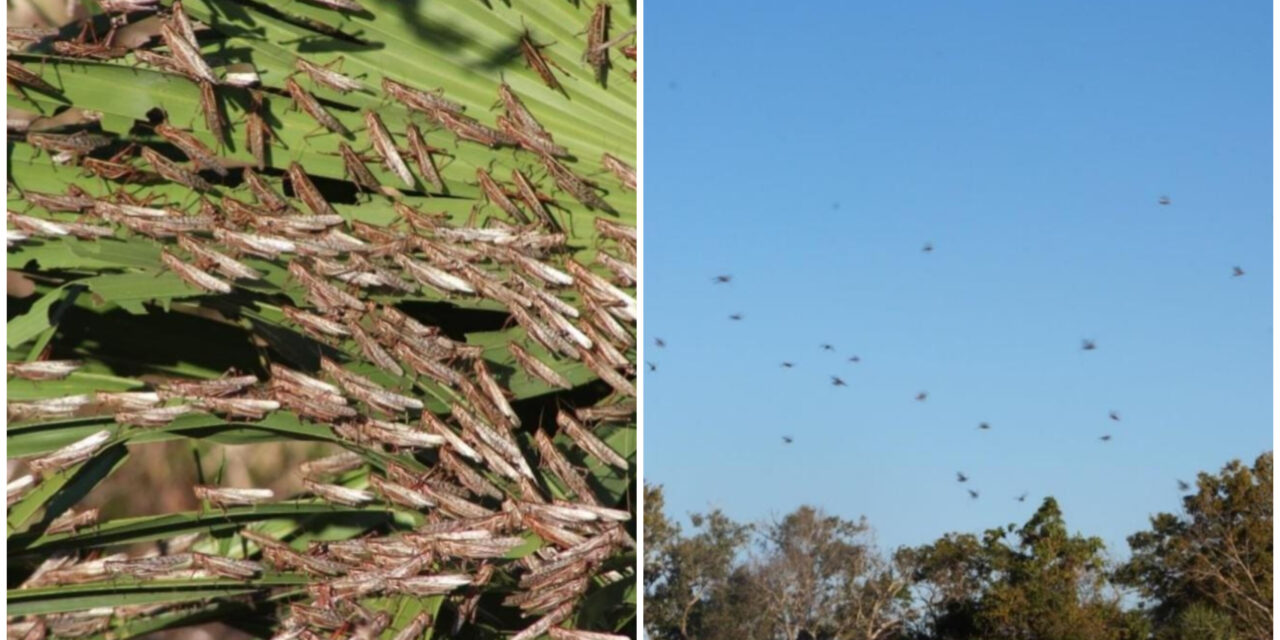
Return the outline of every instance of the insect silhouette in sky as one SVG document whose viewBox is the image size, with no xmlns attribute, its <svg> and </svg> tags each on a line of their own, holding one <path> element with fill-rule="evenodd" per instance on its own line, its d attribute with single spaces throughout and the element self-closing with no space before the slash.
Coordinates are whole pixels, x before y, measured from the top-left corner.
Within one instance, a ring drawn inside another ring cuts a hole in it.
<svg viewBox="0 0 1280 640">
<path fill-rule="evenodd" d="M 1119 412 L 1113 410 L 1108 413 L 1110 419 L 1114 421 L 1120 421 L 1121 419 Z"/>
<path fill-rule="evenodd" d="M 991 426 L 988 422 L 982 422 L 978 425 L 978 429 L 983 430 L 990 430 Z"/>
<path fill-rule="evenodd" d="M 734 313 L 729 316 L 729 320 L 730 319 L 734 321 L 741 321 L 743 318 L 743 314 L 739 313 Z"/>
<path fill-rule="evenodd" d="M 1164 205 L 1166 206 L 1171 204 L 1171 198 L 1166 195 L 1161 195 L 1158 201 L 1159 205 Z"/>
<path fill-rule="evenodd" d="M 832 380 L 832 386 L 847 386 L 847 383 L 837 376 L 831 376 Z"/>
<path fill-rule="evenodd" d="M 657 368 L 656 364 L 652 362 L 646 362 L 649 371 L 654 372 L 656 372 Z"/>
<path fill-rule="evenodd" d="M 1025 492 L 1014 498 L 1019 502 L 1025 502 L 1025 501 L 1028 496 L 1029 495 Z"/>
<path fill-rule="evenodd" d="M 977 498 L 978 500 L 979 495 L 978 491 L 970 489 L 969 488 L 968 492 L 971 498 L 976 500 Z"/>
<path fill-rule="evenodd" d="M 793 443 L 793 438 L 790 436 L 782 436 L 782 441 L 783 439 L 784 444 L 789 444 Z"/>
<path fill-rule="evenodd" d="M 714 277 L 713 282 L 716 284 L 724 284 L 729 283 L 732 279 L 732 275 L 726 275 L 719 275 Z"/>
<path fill-rule="evenodd" d="M 1244 270 L 1238 266 L 1234 266 L 1233 269 L 1233 277 L 1239 277 L 1245 274 Z"/>
<path fill-rule="evenodd" d="M 821 348 L 826 351 L 834 351 L 834 347 L 833 345 L 825 343 L 821 345 Z"/>
<path fill-rule="evenodd" d="M 1096 341 L 1089 339 L 1083 339 L 1082 342 L 1082 350 L 1088 351 L 1096 349 Z"/>
<path fill-rule="evenodd" d="M 784 368 L 792 368 L 794 367 L 794 363 L 785 361 L 780 364 Z"/>
<path fill-rule="evenodd" d="M 929 253 L 933 252 L 934 248 L 931 242 L 926 242 L 922 248 L 922 252 Z"/>
<path fill-rule="evenodd" d="M 956 472 L 957 482 L 963 483 L 968 481 L 970 479 L 962 472 Z"/>
<path fill-rule="evenodd" d="M 848 361 L 852 363 L 859 363 L 861 360 L 860 356 L 856 355 L 849 357 Z"/>
<path fill-rule="evenodd" d="M 1188 491 L 1191 489 L 1191 485 L 1185 481 L 1180 479 L 1176 482 L 1178 483 L 1178 487 L 1180 491 Z"/>
<path fill-rule="evenodd" d="M 928 396 L 928 392 L 922 391 L 915 396 L 915 400 L 922 402 L 926 400 Z"/>
<path fill-rule="evenodd" d="M 657 347 L 662 348 L 666 346 L 666 342 L 661 338 L 659 337 L 660 338 L 655 338 L 655 344 Z"/>
<path fill-rule="evenodd" d="M 1112 438 L 1112 436 L 1108 434 L 1109 435 L 1104 435 L 1100 437 L 1100 440 L 1104 442 L 1109 442 Z"/>
</svg>

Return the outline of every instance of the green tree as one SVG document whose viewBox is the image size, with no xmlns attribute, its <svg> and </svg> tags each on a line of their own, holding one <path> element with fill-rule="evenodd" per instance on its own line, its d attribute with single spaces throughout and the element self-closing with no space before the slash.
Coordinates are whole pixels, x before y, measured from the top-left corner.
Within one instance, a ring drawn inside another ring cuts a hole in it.
<svg viewBox="0 0 1280 640">
<path fill-rule="evenodd" d="M 1219 474 L 1200 473 L 1195 492 L 1183 498 L 1183 515 L 1161 513 L 1151 518 L 1151 529 L 1131 535 L 1128 540 L 1134 556 L 1117 571 L 1117 580 L 1136 589 L 1144 599 L 1161 635 L 1173 638 L 1271 638 L 1272 623 L 1272 489 L 1273 455 L 1270 451 L 1258 457 L 1251 468 L 1237 460 L 1227 464 Z M 1197 628 L 1211 629 L 1212 611 L 1227 617 L 1232 635 L 1206 631 L 1200 635 L 1185 635 L 1189 620 L 1195 618 Z"/>
<path fill-rule="evenodd" d="M 1056 500 L 1049 497 L 1022 528 L 1012 526 L 988 530 L 980 540 L 971 534 L 950 534 L 934 544 L 902 552 L 916 567 L 916 584 L 926 610 L 922 632 L 936 638 L 980 638 L 1058 640 L 1092 640 L 1138 638 L 1145 635 L 1140 617 L 1122 609 L 1116 595 L 1109 593 L 1103 543 L 1099 538 L 1069 534 Z"/>
<path fill-rule="evenodd" d="M 646 625 L 648 633 L 654 638 L 686 640 L 707 637 L 716 628 L 707 617 L 709 605 L 727 602 L 719 595 L 730 587 L 730 580 L 735 576 L 735 559 L 749 539 L 751 527 L 737 523 L 718 510 L 705 514 L 691 514 L 690 521 L 695 533 L 684 536 L 680 526 L 667 520 L 661 513 L 662 498 L 660 487 L 646 487 Z M 719 608 L 715 617 L 723 621 L 724 608 Z M 658 506 L 651 510 L 651 503 Z"/>
</svg>

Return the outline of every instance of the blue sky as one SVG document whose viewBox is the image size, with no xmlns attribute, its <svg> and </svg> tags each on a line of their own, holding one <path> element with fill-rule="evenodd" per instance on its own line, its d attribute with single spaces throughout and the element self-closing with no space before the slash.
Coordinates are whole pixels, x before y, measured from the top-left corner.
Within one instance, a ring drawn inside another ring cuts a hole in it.
<svg viewBox="0 0 1280 640">
<path fill-rule="evenodd" d="M 645 480 L 663 484 L 672 515 L 720 507 L 737 519 L 755 521 L 810 503 L 851 519 L 866 514 L 884 547 L 927 542 L 948 531 L 973 531 L 1026 520 L 1046 494 L 1058 498 L 1071 529 L 1102 536 L 1115 556 L 1126 554 L 1125 536 L 1145 526 L 1150 513 L 1179 509 L 1177 481 L 1272 448 L 1272 198 L 1271 3 L 1164 2 L 801 3 L 704 2 L 645 5 L 645 358 L 659 367 L 644 378 Z M 733 274 L 732 284 L 711 284 L 719 273 Z M 1082 351 L 1083 338 L 1096 339 L 1097 350 Z M 832 387 L 833 373 L 850 386 Z"/>
</svg>

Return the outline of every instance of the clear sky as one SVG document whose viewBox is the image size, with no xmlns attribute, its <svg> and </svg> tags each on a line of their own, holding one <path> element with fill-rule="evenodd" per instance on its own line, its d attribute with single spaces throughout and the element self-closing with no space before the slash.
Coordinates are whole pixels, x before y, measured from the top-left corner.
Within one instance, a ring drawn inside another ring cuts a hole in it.
<svg viewBox="0 0 1280 640">
<path fill-rule="evenodd" d="M 1145 526 L 1150 514 L 1180 508 L 1176 482 L 1240 457 L 1249 462 L 1272 446 L 1272 3 L 1258 0 L 1224 5 L 1204 2 L 649 2 L 645 8 L 645 358 L 658 366 L 644 377 L 645 480 L 663 484 L 672 516 L 718 507 L 739 520 L 756 521 L 810 503 L 849 518 L 867 515 L 883 547 L 925 543 L 949 531 L 975 531 L 1027 519 L 1046 494 L 1058 498 L 1071 529 L 1103 537 L 1114 556 L 1126 556 L 1125 536 Z M 730 284 L 711 283 L 721 273 L 734 276 Z"/>
</svg>

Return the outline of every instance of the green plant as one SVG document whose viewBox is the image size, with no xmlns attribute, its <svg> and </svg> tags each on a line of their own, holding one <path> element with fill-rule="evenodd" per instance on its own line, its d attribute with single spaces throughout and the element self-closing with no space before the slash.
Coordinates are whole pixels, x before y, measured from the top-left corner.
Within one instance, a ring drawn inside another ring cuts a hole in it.
<svg viewBox="0 0 1280 640">
<path fill-rule="evenodd" d="M 216 620 L 254 636 L 357 633 L 372 637 L 543 635 L 571 637 L 575 629 L 634 634 L 634 362 L 635 197 L 624 185 L 635 159 L 636 97 L 626 46 L 635 9 L 575 3 L 191 0 L 133 14 L 95 15 L 51 34 L 10 31 L 8 458 L 23 467 L 9 487 L 10 632 L 121 638 Z M 291 461 L 341 451 L 330 469 L 260 464 L 246 474 L 275 492 L 262 504 L 221 504 L 216 490 L 195 508 L 136 516 L 127 506 L 174 488 L 193 501 L 192 483 L 228 487 L 242 453 L 266 447 Z M 129 475 L 178 441 L 193 455 L 165 460 L 170 474 Z M 345 93 L 316 79 L 361 84 Z M 303 66 L 328 63 L 341 77 Z"/>
</svg>

